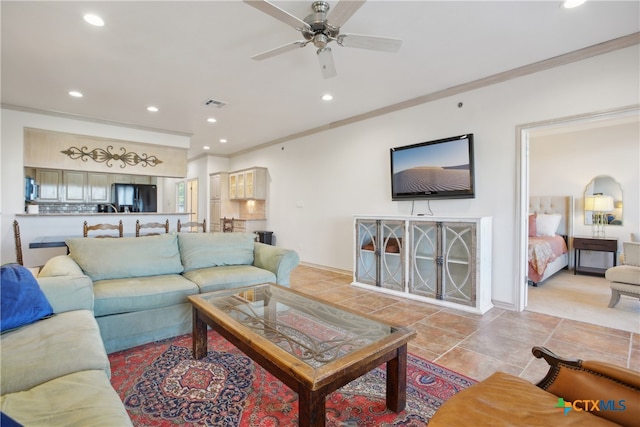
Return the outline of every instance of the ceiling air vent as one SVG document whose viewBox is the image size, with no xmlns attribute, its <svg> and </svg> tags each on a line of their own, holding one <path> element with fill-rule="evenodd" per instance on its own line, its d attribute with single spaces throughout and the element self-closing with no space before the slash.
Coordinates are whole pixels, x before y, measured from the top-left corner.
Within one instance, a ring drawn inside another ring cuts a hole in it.
<svg viewBox="0 0 640 427">
<path fill-rule="evenodd" d="M 207 100 L 206 100 L 204 104 L 207 106 L 218 108 L 220 108 L 227 104 L 224 102 L 219 100 L 209 99 Z"/>
</svg>

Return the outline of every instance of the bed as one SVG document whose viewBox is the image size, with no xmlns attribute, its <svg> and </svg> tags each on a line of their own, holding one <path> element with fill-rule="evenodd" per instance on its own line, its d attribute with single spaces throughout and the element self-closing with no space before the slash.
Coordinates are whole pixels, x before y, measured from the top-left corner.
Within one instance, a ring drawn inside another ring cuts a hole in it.
<svg viewBox="0 0 640 427">
<path fill-rule="evenodd" d="M 535 286 L 562 270 L 570 267 L 570 252 L 568 246 L 571 239 L 573 212 L 573 198 L 569 196 L 531 196 L 529 200 L 528 253 L 528 283 Z"/>
</svg>

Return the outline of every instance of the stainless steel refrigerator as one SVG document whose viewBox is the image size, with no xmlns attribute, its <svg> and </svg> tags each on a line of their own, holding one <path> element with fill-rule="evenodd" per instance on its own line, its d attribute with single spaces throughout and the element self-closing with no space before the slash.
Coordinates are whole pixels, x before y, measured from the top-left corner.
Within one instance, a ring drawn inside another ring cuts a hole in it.
<svg viewBox="0 0 640 427">
<path fill-rule="evenodd" d="M 157 186 L 144 184 L 112 184 L 112 201 L 119 212 L 157 212 Z"/>
</svg>

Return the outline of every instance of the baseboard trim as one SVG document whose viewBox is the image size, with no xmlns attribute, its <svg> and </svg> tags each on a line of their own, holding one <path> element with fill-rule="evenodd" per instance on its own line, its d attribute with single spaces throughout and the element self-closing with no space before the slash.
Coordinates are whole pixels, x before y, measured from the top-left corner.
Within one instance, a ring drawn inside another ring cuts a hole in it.
<svg viewBox="0 0 640 427">
<path fill-rule="evenodd" d="M 340 274 L 346 275 L 351 277 L 354 275 L 351 271 L 339 269 L 332 267 L 301 261 L 300 265 L 308 267 L 315 268 Z"/>
</svg>

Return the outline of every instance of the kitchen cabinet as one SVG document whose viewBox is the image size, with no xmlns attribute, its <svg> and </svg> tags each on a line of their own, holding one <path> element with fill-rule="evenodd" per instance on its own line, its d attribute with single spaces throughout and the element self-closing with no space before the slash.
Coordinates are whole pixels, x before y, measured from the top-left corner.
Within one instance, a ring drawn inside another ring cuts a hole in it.
<svg viewBox="0 0 640 427">
<path fill-rule="evenodd" d="M 264 200 L 266 199 L 267 181 L 267 169 L 263 168 L 257 167 L 240 171 L 236 171 L 229 174 L 229 198 L 238 200 L 247 199 Z"/>
<path fill-rule="evenodd" d="M 355 218 L 355 257 L 356 265 L 353 284 L 359 286 L 411 299 L 419 300 L 484 315 L 492 306 L 491 297 L 491 218 L 429 218 L 407 217 L 373 217 L 361 216 Z"/>
<path fill-rule="evenodd" d="M 39 186 L 39 192 L 37 200 L 39 201 L 54 202 L 58 202 L 61 198 L 62 176 L 62 172 L 58 170 L 36 169 L 36 182 Z"/>
<path fill-rule="evenodd" d="M 226 172 L 210 173 L 210 216 L 209 220 L 210 226 L 210 231 L 215 232 L 222 231 L 221 224 L 222 217 L 238 217 L 238 207 L 236 203 L 232 203 L 229 196 L 230 188 L 230 174 Z"/>
<path fill-rule="evenodd" d="M 221 173 L 216 173 L 214 174 L 210 174 L 210 200 L 221 200 Z"/>
<path fill-rule="evenodd" d="M 88 193 L 88 202 L 93 203 L 108 203 L 111 201 L 110 192 L 110 180 L 108 174 L 98 173 L 90 173 L 87 173 Z"/>
<path fill-rule="evenodd" d="M 87 176 L 86 172 L 68 171 L 63 171 L 63 202 L 85 202 L 85 188 Z"/>
<path fill-rule="evenodd" d="M 113 174 L 110 175 L 111 180 L 111 184 L 119 183 L 124 184 L 153 184 L 152 180 L 150 176 L 140 175 Z"/>
</svg>

